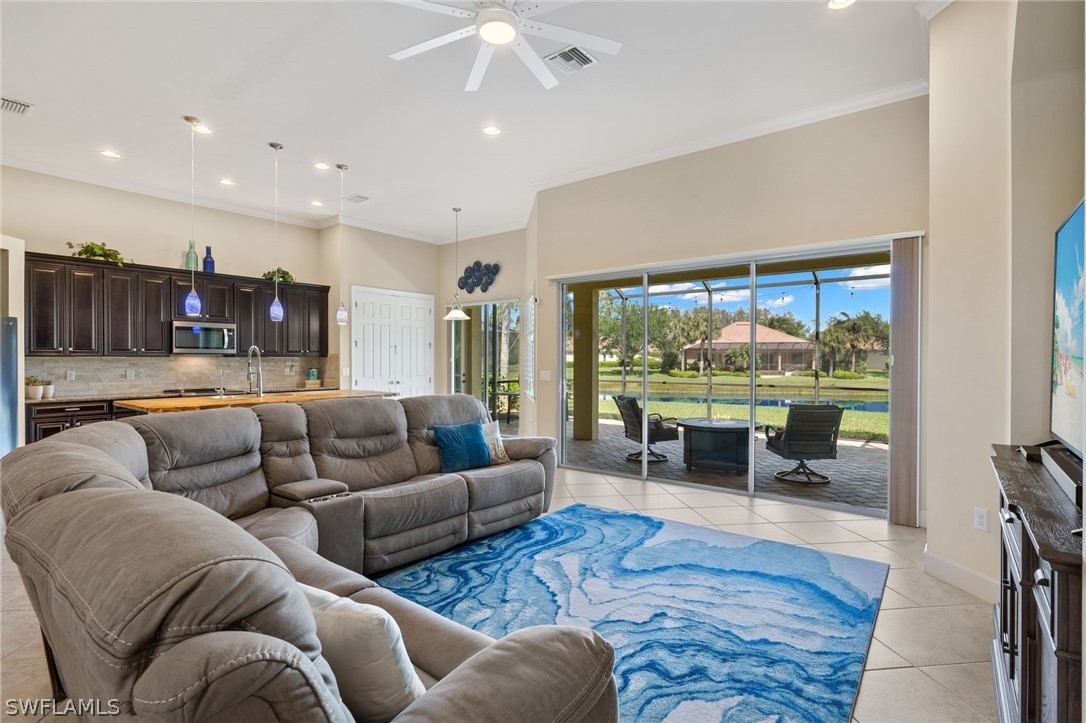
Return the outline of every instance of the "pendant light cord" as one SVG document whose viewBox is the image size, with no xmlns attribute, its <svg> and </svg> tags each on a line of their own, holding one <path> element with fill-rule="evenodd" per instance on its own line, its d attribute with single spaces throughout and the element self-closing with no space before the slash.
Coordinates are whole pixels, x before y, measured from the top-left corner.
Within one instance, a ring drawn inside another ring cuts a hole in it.
<svg viewBox="0 0 1086 723">
<path fill-rule="evenodd" d="M 195 208 L 194 204 L 195 184 L 195 126 L 190 122 L 190 244 L 194 244 L 195 238 Z M 190 286 L 194 292 L 194 269 L 190 268 Z"/>
</svg>

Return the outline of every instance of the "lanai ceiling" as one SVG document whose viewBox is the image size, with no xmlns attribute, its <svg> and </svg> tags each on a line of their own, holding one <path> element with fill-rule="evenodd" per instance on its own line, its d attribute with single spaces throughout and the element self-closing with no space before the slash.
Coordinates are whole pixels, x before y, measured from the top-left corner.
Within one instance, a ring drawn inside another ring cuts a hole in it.
<svg viewBox="0 0 1086 723">
<path fill-rule="evenodd" d="M 546 91 L 507 47 L 498 49 L 478 92 L 463 92 L 480 42 L 474 36 L 399 62 L 388 54 L 469 24 L 462 20 L 387 2 L 299 3 L 4 3 L 2 7 L 3 96 L 34 105 L 27 115 L 2 114 L 3 164 L 185 201 L 189 194 L 189 131 L 181 116 L 197 115 L 215 132 L 197 138 L 197 204 L 266 216 L 273 212 L 272 141 L 280 142 L 280 217 L 319 227 L 339 214 L 339 172 L 314 170 L 313 162 L 347 163 L 345 194 L 362 194 L 370 200 L 344 206 L 347 223 L 437 243 L 452 241 L 452 205 L 461 206 L 461 238 L 524 227 L 536 190 L 927 92 L 927 19 L 937 3 L 859 1 L 843 11 L 830 11 L 824 2 L 586 2 L 560 4 L 537 19 L 619 40 L 624 44 L 617 56 L 592 53 L 600 62 L 569 76 L 556 72 L 560 85 Z M 563 49 L 565 43 L 529 38 L 539 56 Z M 98 155 L 106 147 L 122 155 L 113 161 Z M 492 138 L 481 131 L 492 124 L 503 131 Z M 474 3 L 445 2 L 469 9 Z"/>
</svg>

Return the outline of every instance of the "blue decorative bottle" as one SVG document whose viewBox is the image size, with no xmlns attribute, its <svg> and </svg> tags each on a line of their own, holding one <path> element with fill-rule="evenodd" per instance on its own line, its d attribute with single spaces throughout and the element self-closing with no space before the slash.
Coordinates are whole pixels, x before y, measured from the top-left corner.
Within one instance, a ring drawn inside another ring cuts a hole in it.
<svg viewBox="0 0 1086 723">
<path fill-rule="evenodd" d="M 215 273 L 215 262 L 212 256 L 211 246 L 206 246 L 205 256 L 203 259 L 203 271 L 206 273 Z"/>
</svg>

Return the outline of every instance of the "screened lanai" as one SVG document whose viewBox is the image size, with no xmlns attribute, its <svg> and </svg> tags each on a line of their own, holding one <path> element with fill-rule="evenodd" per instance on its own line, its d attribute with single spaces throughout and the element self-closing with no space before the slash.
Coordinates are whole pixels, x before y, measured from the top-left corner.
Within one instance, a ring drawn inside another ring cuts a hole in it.
<svg viewBox="0 0 1086 723">
<path fill-rule="evenodd" d="M 890 443 L 890 317 L 891 253 L 889 248 L 859 253 L 595 279 L 565 284 L 566 374 L 562 464 L 613 474 L 721 487 L 757 495 L 787 497 L 887 514 Z M 766 442 L 786 426 L 790 406 L 832 404 L 843 410 L 833 458 L 810 460 L 808 465 L 831 479 L 823 484 L 795 484 L 776 477 L 798 463 L 775 452 Z M 641 419 L 628 413 L 630 398 Z"/>
</svg>

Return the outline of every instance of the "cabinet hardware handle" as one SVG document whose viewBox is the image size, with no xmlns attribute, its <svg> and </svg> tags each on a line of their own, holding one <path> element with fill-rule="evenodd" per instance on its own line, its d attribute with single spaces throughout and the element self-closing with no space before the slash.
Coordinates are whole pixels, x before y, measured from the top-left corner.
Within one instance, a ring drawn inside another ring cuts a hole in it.
<svg viewBox="0 0 1086 723">
<path fill-rule="evenodd" d="M 65 408 L 64 411 L 72 412 L 76 411 L 80 411 L 80 407 L 73 407 L 71 408 Z"/>
<path fill-rule="evenodd" d="M 132 352 L 136 352 L 137 350 L 136 348 L 132 348 L 131 350 Z"/>
<path fill-rule="evenodd" d="M 75 349 L 74 348 L 70 346 L 67 351 L 70 352 L 71 352 Z"/>
<path fill-rule="evenodd" d="M 71 427 L 71 424 L 66 422 L 63 427 L 65 429 L 67 429 Z"/>
<path fill-rule="evenodd" d="M 141 348 L 140 351 L 143 352 L 147 350 L 145 348 Z"/>
<path fill-rule="evenodd" d="M 77 427 L 81 426 L 81 422 L 78 422 L 78 421 L 74 423 L 74 426 Z"/>
</svg>

